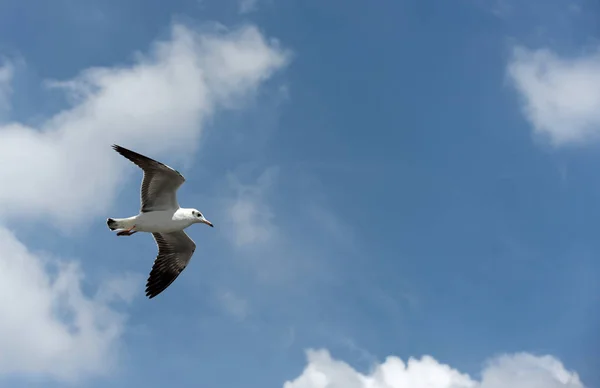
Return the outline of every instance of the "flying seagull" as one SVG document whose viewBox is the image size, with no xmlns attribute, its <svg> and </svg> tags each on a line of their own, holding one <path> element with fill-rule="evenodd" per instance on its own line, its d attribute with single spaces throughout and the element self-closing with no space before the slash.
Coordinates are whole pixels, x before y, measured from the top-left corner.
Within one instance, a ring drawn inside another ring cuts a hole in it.
<svg viewBox="0 0 600 388">
<path fill-rule="evenodd" d="M 130 236 L 137 232 L 145 232 L 152 233 L 158 247 L 158 253 L 146 284 L 146 296 L 151 299 L 165 290 L 179 275 L 187 266 L 195 250 L 196 246 L 194 242 L 183 230 L 195 223 L 203 223 L 213 227 L 212 223 L 208 221 L 199 210 L 191 208 L 181 208 L 178 203 L 176 193 L 179 187 L 185 182 L 185 178 L 177 171 L 162 163 L 117 145 L 112 145 L 113 149 L 138 166 L 143 170 L 143 179 L 141 187 L 141 207 L 138 215 L 127 218 L 107 218 L 107 225 L 110 230 L 119 230 L 116 236 Z"/>
</svg>

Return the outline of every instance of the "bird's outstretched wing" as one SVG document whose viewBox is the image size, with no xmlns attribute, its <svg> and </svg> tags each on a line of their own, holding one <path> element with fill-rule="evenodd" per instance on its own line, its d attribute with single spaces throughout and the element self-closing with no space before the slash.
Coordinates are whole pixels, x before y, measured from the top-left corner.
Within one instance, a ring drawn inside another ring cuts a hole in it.
<svg viewBox="0 0 600 388">
<path fill-rule="evenodd" d="M 179 208 L 176 193 L 178 189 L 186 180 L 179 172 L 164 164 L 140 154 L 117 145 L 112 145 L 113 149 L 131 161 L 143 170 L 143 179 L 141 187 L 141 212 L 145 212 L 176 209 Z"/>
<path fill-rule="evenodd" d="M 146 285 L 146 295 L 151 299 L 166 289 L 179 275 L 186 267 L 191 259 L 196 247 L 194 241 L 183 231 L 168 233 L 152 233 L 157 244 L 159 252 L 155 260 Z"/>
</svg>

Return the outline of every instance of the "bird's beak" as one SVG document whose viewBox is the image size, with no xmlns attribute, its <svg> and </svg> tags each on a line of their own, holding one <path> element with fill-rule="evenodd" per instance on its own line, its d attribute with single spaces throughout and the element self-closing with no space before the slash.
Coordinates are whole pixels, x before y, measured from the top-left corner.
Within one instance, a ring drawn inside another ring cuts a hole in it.
<svg viewBox="0 0 600 388">
<path fill-rule="evenodd" d="M 214 225 L 209 221 L 205 219 L 203 220 L 202 221 L 202 222 L 210 226 L 210 227 L 214 227 Z"/>
</svg>

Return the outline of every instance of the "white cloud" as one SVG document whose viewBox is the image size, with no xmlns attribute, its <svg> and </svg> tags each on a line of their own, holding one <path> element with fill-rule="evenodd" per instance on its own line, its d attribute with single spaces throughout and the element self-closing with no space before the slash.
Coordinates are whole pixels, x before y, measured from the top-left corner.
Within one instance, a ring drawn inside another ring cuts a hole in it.
<svg viewBox="0 0 600 388">
<path fill-rule="evenodd" d="M 285 382 L 283 388 L 580 388 L 584 387 L 576 373 L 567 371 L 559 361 L 549 356 L 538 357 L 527 353 L 501 356 L 490 361 L 483 370 L 479 381 L 446 365 L 440 363 L 431 357 L 425 356 L 420 359 L 411 358 L 407 363 L 396 357 L 389 357 L 382 363 L 378 365 L 367 375 L 359 373 L 346 363 L 331 358 L 326 350 L 308 350 L 308 364 L 300 376 L 292 381 Z"/>
<path fill-rule="evenodd" d="M 254 184 L 242 184 L 234 174 L 229 176 L 230 184 L 235 193 L 234 197 L 228 204 L 228 215 L 233 228 L 233 233 L 231 236 L 234 242 L 238 247 L 256 244 L 264 243 L 272 240 L 277 232 L 277 229 L 273 222 L 274 215 L 270 206 L 268 206 L 267 200 L 269 192 L 276 178 L 278 171 L 274 166 L 265 170 L 258 178 Z"/>
<path fill-rule="evenodd" d="M 247 26 L 231 31 L 201 33 L 181 25 L 175 25 L 170 39 L 156 43 L 149 55 L 138 54 L 136 62 L 127 66 L 88 69 L 73 79 L 48 84 L 69 93 L 72 105 L 34 128 L 18 123 L 0 124 L 0 181 L 6 183 L 0 192 L 0 225 L 10 225 L 17 217 L 20 222 L 48 220 L 61 229 L 85 226 L 97 217 L 105 217 L 120 184 L 125 183 L 124 170 L 137 174 L 136 167 L 123 162 L 109 147 L 112 142 L 158 157 L 168 155 L 182 158 L 194 152 L 204 123 L 219 108 L 238 108 L 268 78 L 287 63 L 288 57 L 275 41 L 269 41 L 255 27 Z M 109 373 L 117 363 L 115 358 L 126 317 L 111 304 L 117 300 L 131 301 L 134 285 L 139 292 L 138 278 L 133 275 L 106 281 L 91 296 L 82 290 L 82 273 L 76 263 L 56 259 L 49 267 L 45 257 L 30 252 L 9 230 L 0 228 L 0 287 L 4 288 L 0 298 L 0 375 L 36 375 L 62 380 L 77 380 L 96 374 Z M 10 79 L 8 70 L 1 70 L 0 77 Z"/>
<path fill-rule="evenodd" d="M 240 0 L 238 4 L 238 9 L 240 14 L 244 14 L 252 12 L 256 10 L 258 5 L 258 0 Z"/>
<path fill-rule="evenodd" d="M 590 141 L 597 141 L 600 137 L 600 52 L 571 58 L 563 58 L 548 50 L 530 50 L 523 48 L 517 48 L 508 66 L 508 74 L 522 100 L 524 114 L 533 127 L 535 133 L 549 139 L 554 146 L 581 144 Z"/>
<path fill-rule="evenodd" d="M 67 90 L 76 103 L 73 107 L 50 118 L 37 129 L 17 123 L 0 126 L 0 165 L 11 168 L 0 168 L 0 182 L 12 182 L 0 191 L 0 216 L 8 217 L 16 215 L 51 220 L 66 226 L 77 225 L 96 215 L 104 214 L 115 195 L 116 189 L 125 179 L 123 172 L 126 167 L 133 172 L 134 167 L 122 162 L 108 145 L 118 143 L 157 157 L 168 153 L 180 157 L 194 151 L 205 120 L 219 107 L 233 108 L 275 71 L 286 64 L 286 54 L 273 42 L 267 41 L 255 27 L 246 27 L 224 34 L 199 34 L 182 26 L 174 26 L 171 40 L 157 43 L 151 55 L 143 56 L 130 67 L 88 69 L 73 80 L 53 84 Z M 27 150 L 27 158 L 23 158 L 23 150 Z"/>
<path fill-rule="evenodd" d="M 124 316 L 108 306 L 98 295 L 90 297 L 83 295 L 81 288 L 82 274 L 76 263 L 65 263 L 38 256 L 31 252 L 7 229 L 0 227 L 0 317 L 0 374 L 20 374 L 29 373 L 47 375 L 62 380 L 75 380 L 88 373 L 103 373 L 111 367 L 115 349 L 115 342 L 122 333 Z M 113 299 L 127 296 L 115 291 L 112 295 Z"/>
</svg>

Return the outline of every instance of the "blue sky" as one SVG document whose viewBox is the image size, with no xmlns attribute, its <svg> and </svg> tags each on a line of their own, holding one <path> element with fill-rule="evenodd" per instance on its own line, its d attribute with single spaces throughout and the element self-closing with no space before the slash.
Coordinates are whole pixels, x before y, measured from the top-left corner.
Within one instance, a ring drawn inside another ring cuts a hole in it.
<svg viewBox="0 0 600 388">
<path fill-rule="evenodd" d="M 0 3 L 0 176 L 6 187 L 0 197 L 0 314 L 0 386 L 160 387 L 168 383 L 178 386 L 319 388 L 344 387 L 523 388 L 600 387 L 596 360 L 600 359 L 600 276 L 598 227 L 600 103 L 599 5 L 591 1 L 435 0 L 380 2 L 246 0 L 242 1 L 178 0 L 55 2 L 9 0 Z M 199 246 L 188 268 L 163 294 L 150 301 L 142 295 L 157 247 L 147 233 L 118 238 L 106 228 L 105 218 L 133 216 L 138 210 L 141 172 L 109 148 L 113 142 L 166 162 L 187 176 L 178 196 L 182 206 L 199 208 L 216 228 L 195 225 L 187 231 Z"/>
</svg>

